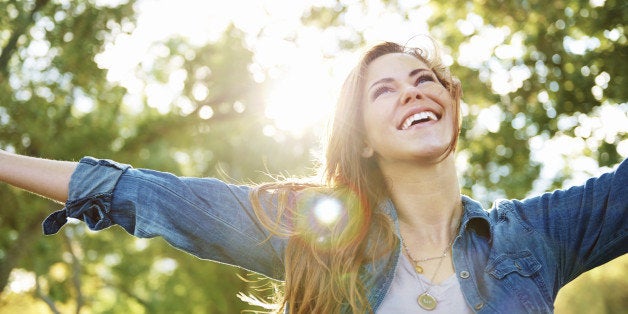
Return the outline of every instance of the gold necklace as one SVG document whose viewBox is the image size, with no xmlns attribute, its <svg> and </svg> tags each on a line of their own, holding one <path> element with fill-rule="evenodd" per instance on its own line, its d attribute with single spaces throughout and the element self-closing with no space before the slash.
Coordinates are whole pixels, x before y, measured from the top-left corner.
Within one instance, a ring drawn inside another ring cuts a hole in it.
<svg viewBox="0 0 628 314">
<path fill-rule="evenodd" d="M 420 263 L 432 260 L 445 258 L 448 254 L 448 248 L 452 245 L 453 241 L 453 240 L 450 242 L 441 255 L 433 257 L 429 257 L 420 259 L 415 259 L 410 253 L 405 243 L 402 238 L 402 244 L 404 249 L 408 256 L 411 260 L 413 264 L 414 268 L 417 273 L 422 274 L 424 270 L 422 266 L 420 266 Z"/>
<path fill-rule="evenodd" d="M 411 254 L 407 246 L 399 229 L 399 234 L 401 242 L 406 254 L 413 263 L 415 271 L 415 276 L 419 282 L 419 284 L 424 292 L 418 296 L 417 301 L 420 307 L 428 311 L 434 310 L 437 306 L 438 302 L 429 292 L 432 287 L 429 283 L 433 283 L 438 272 L 442 264 L 444 259 L 449 251 L 451 249 L 456 236 L 459 231 L 462 220 L 462 216 L 460 216 L 456 229 L 452 235 L 451 240 L 441 255 L 437 256 L 420 259 L 415 259 Z M 425 270 L 418 264 L 422 262 L 439 259 L 439 262 L 431 279 L 428 284 L 428 288 L 424 290 L 423 284 L 419 276 Z M 459 206 L 462 212 L 464 212 L 464 206 L 461 202 Z"/>
<path fill-rule="evenodd" d="M 418 261 L 427 261 L 432 260 L 439 259 L 439 262 L 435 271 L 430 280 L 433 283 L 443 261 L 444 257 L 446 257 L 450 247 L 453 243 L 454 239 L 453 238 L 440 256 L 426 258 L 418 260 L 413 257 L 410 253 L 400 233 L 402 245 L 407 255 L 414 263 L 414 268 L 416 273 L 417 273 L 416 277 L 419 282 L 419 284 L 424 292 L 419 295 L 417 301 L 420 307 L 426 310 L 430 311 L 436 308 L 438 301 L 428 292 L 432 287 L 430 284 L 427 289 L 424 288 L 421 280 L 417 275 L 423 273 L 423 269 L 418 263 Z"/>
</svg>

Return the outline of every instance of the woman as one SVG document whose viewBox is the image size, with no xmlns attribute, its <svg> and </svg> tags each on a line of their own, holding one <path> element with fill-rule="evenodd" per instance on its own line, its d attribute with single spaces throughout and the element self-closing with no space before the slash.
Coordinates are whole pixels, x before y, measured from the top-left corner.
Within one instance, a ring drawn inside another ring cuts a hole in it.
<svg viewBox="0 0 628 314">
<path fill-rule="evenodd" d="M 117 223 L 137 237 L 163 236 L 170 244 L 200 257 L 235 265 L 285 282 L 284 307 L 294 313 L 374 312 L 378 313 L 439 312 L 552 312 L 557 290 L 582 273 L 627 252 L 628 162 L 624 161 L 615 171 L 590 180 L 585 185 L 520 201 L 498 201 L 490 211 L 483 210 L 478 202 L 460 194 L 453 154 L 460 129 L 460 81 L 450 76 L 436 54 L 429 57 L 421 50 L 384 42 L 366 53 L 344 84 L 327 149 L 326 182 L 322 185 L 281 182 L 251 187 L 230 185 L 215 179 L 182 178 L 150 170 L 140 170 L 110 161 L 85 158 L 78 163 L 53 161 L 1 153 L 0 180 L 65 203 L 66 208 L 51 215 L 44 223 L 45 234 L 57 232 L 69 216 L 82 219 L 95 231 Z"/>
</svg>

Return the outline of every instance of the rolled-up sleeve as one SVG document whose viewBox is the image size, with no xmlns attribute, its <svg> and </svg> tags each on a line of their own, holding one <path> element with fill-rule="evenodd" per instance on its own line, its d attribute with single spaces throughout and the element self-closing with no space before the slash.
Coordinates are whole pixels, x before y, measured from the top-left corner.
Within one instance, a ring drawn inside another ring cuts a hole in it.
<svg viewBox="0 0 628 314">
<path fill-rule="evenodd" d="M 68 217 L 83 220 L 91 230 L 100 230 L 116 224 L 135 236 L 145 238 L 160 236 L 173 246 L 199 257 L 244 268 L 277 279 L 283 279 L 283 251 L 286 239 L 270 236 L 254 214 L 249 197 L 250 188 L 246 186 L 232 185 L 213 178 L 195 178 L 179 177 L 169 173 L 134 168 L 108 160 L 102 160 L 86 157 L 81 160 L 71 179 L 69 197 L 64 209 L 50 215 L 44 222 L 44 234 L 53 234 L 61 228 Z"/>
<path fill-rule="evenodd" d="M 133 213 L 112 211 L 111 203 L 115 186 L 121 176 L 130 166 L 121 164 L 108 160 L 99 160 L 89 157 L 85 157 L 79 162 L 70 179 L 68 199 L 64 208 L 50 215 L 43 223 L 44 234 L 48 235 L 56 233 L 67 221 L 68 217 L 82 220 L 93 230 L 100 230 L 108 227 L 115 223 L 121 226 L 131 234 L 134 229 Z"/>
</svg>

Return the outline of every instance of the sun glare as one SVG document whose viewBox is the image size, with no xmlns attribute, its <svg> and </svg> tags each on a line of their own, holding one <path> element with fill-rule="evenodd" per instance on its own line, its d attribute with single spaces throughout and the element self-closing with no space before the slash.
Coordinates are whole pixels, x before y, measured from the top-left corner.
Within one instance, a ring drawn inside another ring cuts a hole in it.
<svg viewBox="0 0 628 314">
<path fill-rule="evenodd" d="M 316 131 L 322 129 L 328 119 L 336 99 L 335 94 L 338 88 L 336 80 L 331 79 L 330 69 L 335 66 L 322 58 L 320 48 L 318 50 L 311 47 L 293 47 L 287 50 L 291 53 L 271 52 L 266 54 L 284 60 L 266 60 L 266 62 L 277 64 L 289 64 L 285 71 L 277 72 L 271 79 L 270 87 L 267 91 L 265 100 L 266 106 L 265 114 L 268 118 L 272 119 L 277 129 L 289 132 L 297 136 L 301 135 L 308 129 Z"/>
<path fill-rule="evenodd" d="M 318 221 L 324 225 L 330 225 L 336 222 L 339 218 L 343 209 L 342 205 L 340 201 L 334 198 L 328 197 L 320 200 L 315 204 L 313 209 L 315 217 Z"/>
<path fill-rule="evenodd" d="M 266 108 L 265 113 L 267 117 L 273 120 L 275 125 L 278 129 L 291 132 L 294 135 L 301 135 L 309 128 L 323 125 L 327 118 L 331 110 L 333 100 L 321 87 L 325 81 L 323 77 L 315 75 L 310 75 L 316 71 L 312 68 L 310 74 L 306 73 L 291 75 L 280 81 L 268 92 L 268 96 L 266 100 Z"/>
</svg>

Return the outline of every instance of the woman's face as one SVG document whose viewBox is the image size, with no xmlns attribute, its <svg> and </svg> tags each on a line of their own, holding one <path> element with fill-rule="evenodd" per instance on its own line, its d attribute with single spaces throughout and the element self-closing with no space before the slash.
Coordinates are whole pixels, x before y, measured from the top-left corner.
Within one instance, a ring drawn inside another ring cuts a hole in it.
<svg viewBox="0 0 628 314">
<path fill-rule="evenodd" d="M 453 98 L 425 63 L 413 56 L 402 53 L 391 53 L 377 58 L 369 64 L 364 82 L 363 117 L 366 135 L 363 157 L 377 156 L 380 165 L 404 161 L 434 162 L 442 159 L 454 136 L 456 111 Z"/>
</svg>

